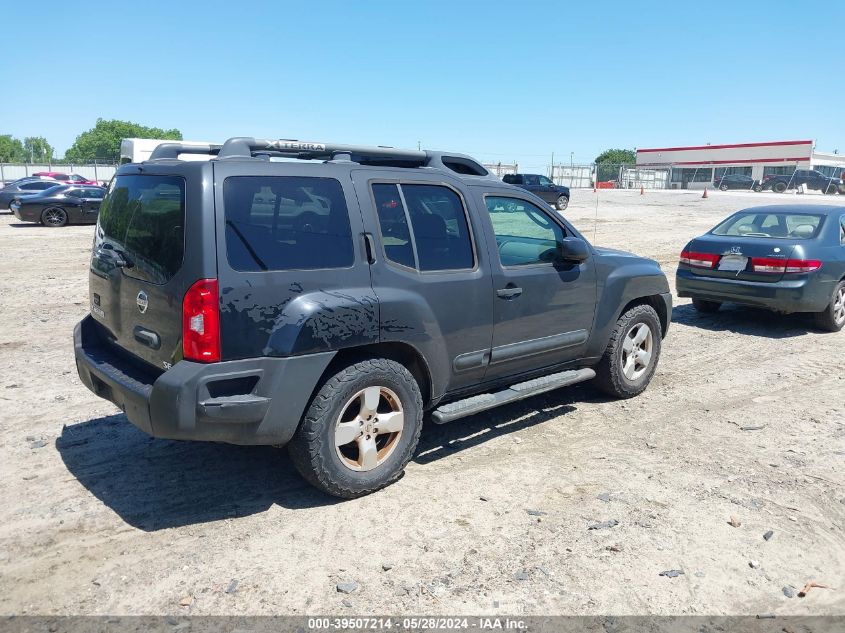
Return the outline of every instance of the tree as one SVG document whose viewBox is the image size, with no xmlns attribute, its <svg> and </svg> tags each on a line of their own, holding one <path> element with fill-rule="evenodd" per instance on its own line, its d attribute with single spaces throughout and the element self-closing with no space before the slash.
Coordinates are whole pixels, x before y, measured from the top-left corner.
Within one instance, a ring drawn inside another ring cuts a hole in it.
<svg viewBox="0 0 845 633">
<path fill-rule="evenodd" d="M 629 164 L 635 164 L 636 160 L 636 156 L 635 151 L 626 149 L 608 149 L 600 154 L 595 160 L 595 164 L 610 164 L 614 165 Z"/>
<path fill-rule="evenodd" d="M 10 135 L 0 135 L 0 163 L 7 162 L 23 162 L 25 156 L 24 147 L 20 140 L 16 139 Z"/>
<path fill-rule="evenodd" d="M 595 160 L 597 166 L 596 171 L 596 180 L 600 182 L 617 180 L 619 176 L 619 165 L 626 164 L 635 164 L 636 160 L 636 156 L 634 150 L 620 149 L 608 149 L 600 154 Z"/>
<path fill-rule="evenodd" d="M 53 159 L 54 148 L 50 145 L 44 137 L 25 137 L 23 143 L 23 148 L 26 162 L 35 163 L 50 163 Z"/>
<path fill-rule="evenodd" d="M 176 140 L 182 140 L 182 133 L 177 129 L 166 130 L 154 127 L 148 127 L 131 122 L 116 120 L 106 120 L 98 118 L 95 127 L 80 134 L 65 155 L 65 161 L 82 162 L 92 161 L 96 159 L 118 160 L 121 140 L 125 138 L 142 138 Z"/>
</svg>

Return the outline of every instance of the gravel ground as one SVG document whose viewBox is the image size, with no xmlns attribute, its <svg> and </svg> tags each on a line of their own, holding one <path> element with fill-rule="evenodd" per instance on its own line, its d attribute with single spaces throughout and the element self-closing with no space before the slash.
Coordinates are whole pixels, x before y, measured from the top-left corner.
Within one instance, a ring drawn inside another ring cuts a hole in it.
<svg viewBox="0 0 845 633">
<path fill-rule="evenodd" d="M 93 396 L 77 380 L 72 353 L 71 328 L 87 311 L 87 261 L 94 228 L 86 226 L 51 229 L 21 224 L 7 214 L 0 215 L 0 361 L 0 473 L 6 485 L 0 491 L 0 614 L 457 614 L 845 614 L 845 403 L 845 334 L 816 333 L 807 318 L 729 307 L 714 316 L 698 316 L 686 300 L 678 300 L 656 377 L 644 395 L 627 402 L 608 401 L 587 385 L 561 390 L 449 425 L 424 428 L 419 451 L 400 482 L 372 496 L 344 503 L 326 497 L 302 483 L 282 450 L 153 440 L 134 428 L 112 405 Z M 732 211 L 764 201 L 792 201 L 798 196 L 711 192 L 707 201 L 694 192 L 576 192 L 567 216 L 597 244 L 631 250 L 657 259 L 671 278 L 681 246 Z M 845 197 L 806 196 L 801 201 L 845 205 Z M 793 593 L 812 580 L 834 588 L 814 588 L 802 599 Z"/>
</svg>

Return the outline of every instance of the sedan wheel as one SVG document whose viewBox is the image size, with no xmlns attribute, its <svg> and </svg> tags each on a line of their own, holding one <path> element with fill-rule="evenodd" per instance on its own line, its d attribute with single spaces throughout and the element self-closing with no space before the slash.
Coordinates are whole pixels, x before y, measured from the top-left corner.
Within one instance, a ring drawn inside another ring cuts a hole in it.
<svg viewBox="0 0 845 633">
<path fill-rule="evenodd" d="M 61 227 L 67 225 L 68 217 L 66 211 L 59 207 L 49 207 L 42 212 L 41 221 L 44 226 L 51 227 Z"/>
<path fill-rule="evenodd" d="M 347 402 L 337 420 L 335 430 L 335 447 L 339 458 L 344 465 L 354 471 L 368 471 L 377 467 L 390 457 L 397 445 L 404 427 L 404 414 L 401 402 L 395 392 L 385 386 L 372 386 L 364 389 L 356 394 Z"/>
<path fill-rule="evenodd" d="M 718 188 L 722 191 L 726 191 L 728 190 L 728 186 L 724 184 L 723 184 Z"/>
<path fill-rule="evenodd" d="M 845 281 L 841 281 L 835 288 L 831 301 L 827 308 L 821 312 L 815 314 L 816 325 L 823 330 L 834 332 L 841 330 L 845 324 Z"/>
</svg>

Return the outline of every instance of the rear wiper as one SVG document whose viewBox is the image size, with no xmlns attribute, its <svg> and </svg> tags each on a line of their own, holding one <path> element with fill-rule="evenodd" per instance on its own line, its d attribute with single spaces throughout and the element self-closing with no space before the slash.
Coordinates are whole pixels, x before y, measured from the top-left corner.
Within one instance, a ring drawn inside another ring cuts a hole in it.
<svg viewBox="0 0 845 633">
<path fill-rule="evenodd" d="M 240 240 L 249 254 L 263 271 L 269 270 L 267 266 L 249 243 L 245 237 L 232 220 L 226 220 L 226 223 L 233 231 Z"/>
<path fill-rule="evenodd" d="M 99 253 L 108 253 L 111 261 L 116 267 L 125 268 L 134 268 L 134 261 L 127 255 L 125 251 L 116 248 L 108 243 L 103 245 L 99 250 L 98 248 Z"/>
</svg>

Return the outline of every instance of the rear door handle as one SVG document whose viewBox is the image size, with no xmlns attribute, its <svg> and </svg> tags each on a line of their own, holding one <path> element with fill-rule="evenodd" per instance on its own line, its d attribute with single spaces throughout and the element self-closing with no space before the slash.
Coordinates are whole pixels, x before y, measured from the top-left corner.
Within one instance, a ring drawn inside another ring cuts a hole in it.
<svg viewBox="0 0 845 633">
<path fill-rule="evenodd" d="M 521 295 L 523 291 L 522 288 L 514 286 L 513 284 L 509 284 L 509 285 L 502 289 L 497 290 L 496 292 L 499 297 L 507 299 L 512 299 L 517 297 Z"/>
</svg>

